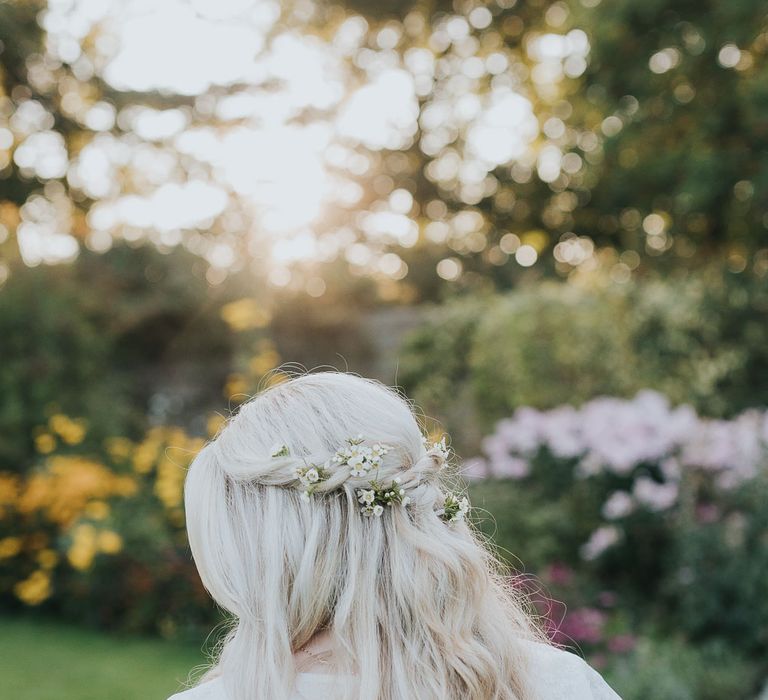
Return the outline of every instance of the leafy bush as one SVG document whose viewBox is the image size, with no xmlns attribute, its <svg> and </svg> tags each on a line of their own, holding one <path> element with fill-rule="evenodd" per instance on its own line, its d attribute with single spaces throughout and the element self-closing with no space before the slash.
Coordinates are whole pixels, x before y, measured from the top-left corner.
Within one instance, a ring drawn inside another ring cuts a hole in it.
<svg viewBox="0 0 768 700">
<path fill-rule="evenodd" d="M 639 640 L 632 654 L 613 658 L 603 673 L 624 700 L 714 700 L 752 700 L 755 696 L 754 690 L 760 680 L 760 664 L 745 659 L 727 645 L 716 642 L 694 647 L 678 637 L 646 637 Z"/>
<path fill-rule="evenodd" d="M 484 458 L 465 463 L 465 475 L 473 479 L 472 502 L 484 510 L 490 506 L 495 518 L 478 517 L 482 528 L 534 570 L 551 592 L 539 593 L 539 606 L 555 635 L 584 646 L 593 654 L 617 656 L 616 649 L 653 623 L 661 634 L 673 635 L 706 649 L 727 647 L 742 663 L 768 675 L 763 651 L 768 640 L 768 517 L 764 505 L 768 499 L 768 411 L 747 410 L 730 420 L 700 418 L 690 406 L 671 407 L 664 396 L 646 389 L 630 400 L 600 397 L 577 407 L 563 406 L 546 411 L 524 407 L 497 423 L 496 430 L 483 441 Z M 674 688 L 692 688 L 682 670 L 676 668 L 667 691 L 670 698 L 679 697 Z M 716 680 L 701 682 L 708 687 L 727 687 L 730 676 L 724 671 Z M 694 675 L 706 666 L 693 659 Z M 714 694 L 700 697 L 732 697 Z"/>
<path fill-rule="evenodd" d="M 641 279 L 627 283 L 608 283 L 587 288 L 573 283 L 545 283 L 499 296 L 465 299 L 436 311 L 433 320 L 405 339 L 400 376 L 406 390 L 426 405 L 448 428 L 461 427 L 473 413 L 486 430 L 520 405 L 548 409 L 561 404 L 576 404 L 602 394 L 627 398 L 643 388 L 657 389 L 676 403 L 690 403 L 705 415 L 729 417 L 750 406 L 768 405 L 768 386 L 760 379 L 768 375 L 768 288 L 758 273 L 733 273 L 714 267 L 689 275 Z M 455 420 L 457 396 L 461 398 L 463 419 Z"/>
<path fill-rule="evenodd" d="M 186 466 L 202 445 L 202 438 L 192 438 L 179 428 L 152 428 L 139 442 L 117 437 L 106 441 L 101 454 L 55 453 L 41 456 L 37 467 L 25 475 L 0 473 L 0 603 L 7 610 L 29 605 L 92 625 L 117 629 L 197 636 L 216 616 L 192 563 L 187 544 L 182 503 L 182 489 Z"/>
<path fill-rule="evenodd" d="M 469 360 L 472 371 L 472 381 L 482 417 L 487 420 L 503 415 L 519 405 L 543 408 L 557 405 L 565 400 L 576 403 L 603 393 L 624 395 L 633 388 L 628 340 L 621 323 L 617 322 L 624 313 L 624 299 L 620 295 L 603 294 L 557 283 L 545 283 L 500 298 L 480 320 L 471 348 Z"/>
</svg>

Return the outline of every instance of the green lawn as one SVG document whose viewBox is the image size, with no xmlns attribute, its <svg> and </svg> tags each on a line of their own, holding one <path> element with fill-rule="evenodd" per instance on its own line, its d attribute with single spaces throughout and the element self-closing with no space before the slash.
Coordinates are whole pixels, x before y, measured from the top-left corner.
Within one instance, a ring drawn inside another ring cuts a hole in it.
<svg viewBox="0 0 768 700">
<path fill-rule="evenodd" d="M 180 689 L 190 670 L 205 661 L 199 648 L 151 639 L 107 635 L 53 622 L 42 622 L 0 617 L 0 674 L 3 698 L 17 700 L 163 700 Z"/>
</svg>

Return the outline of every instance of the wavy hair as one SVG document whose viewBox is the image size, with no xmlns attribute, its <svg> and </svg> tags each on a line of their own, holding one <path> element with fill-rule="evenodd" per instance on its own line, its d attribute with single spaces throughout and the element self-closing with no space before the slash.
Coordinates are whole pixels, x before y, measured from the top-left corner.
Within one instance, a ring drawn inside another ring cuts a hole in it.
<svg viewBox="0 0 768 700">
<path fill-rule="evenodd" d="M 202 582 L 217 604 L 233 615 L 233 623 L 212 664 L 199 683 L 220 675 L 231 700 L 290 699 L 296 672 L 293 653 L 321 630 L 330 630 L 339 653 L 338 670 L 358 678 L 345 697 L 363 700 L 521 700 L 531 698 L 526 679 L 524 640 L 545 641 L 529 613 L 526 601 L 501 561 L 469 522 L 446 523 L 438 514 L 448 480 L 461 481 L 453 466 L 441 468 L 441 461 L 425 448 L 420 424 L 408 401 L 380 382 L 336 371 L 303 374 L 271 387 L 247 401 L 193 460 L 185 481 L 184 494 L 189 542 Z M 377 477 L 387 482 L 398 475 L 412 500 L 408 506 L 387 508 L 380 517 L 363 517 L 355 490 L 369 483 L 332 463 L 330 479 L 320 482 L 309 503 L 296 487 L 295 460 L 323 464 L 348 438 L 359 434 L 392 447 L 381 462 Z M 286 445 L 294 459 L 269 456 L 275 443 Z"/>
</svg>

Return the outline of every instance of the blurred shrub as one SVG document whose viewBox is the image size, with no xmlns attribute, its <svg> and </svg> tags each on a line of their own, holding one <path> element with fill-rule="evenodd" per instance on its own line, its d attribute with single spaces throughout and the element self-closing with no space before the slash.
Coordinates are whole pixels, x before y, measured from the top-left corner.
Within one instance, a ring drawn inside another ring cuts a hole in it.
<svg viewBox="0 0 768 700">
<path fill-rule="evenodd" d="M 110 357 L 114 344 L 82 302 L 83 294 L 92 292 L 80 288 L 70 271 L 63 268 L 20 268 L 2 290 L 0 312 L 0 389 L 2 396 L 0 407 L 0 466 L 20 472 L 38 451 L 52 451 L 58 441 L 74 445 L 82 440 L 76 432 L 57 430 L 55 415 L 87 416 L 90 434 L 104 436 L 125 431 L 129 410 L 126 388 L 118 373 L 113 370 Z"/>
<path fill-rule="evenodd" d="M 0 604 L 8 610 L 23 605 L 37 607 L 86 623 L 110 628 L 196 636 L 215 618 L 213 607 L 200 582 L 189 553 L 184 526 L 182 492 L 186 466 L 203 444 L 203 439 L 190 437 L 179 427 L 155 427 L 135 442 L 123 437 L 106 439 L 99 454 L 53 454 L 40 456 L 37 466 L 24 476 L 0 471 Z"/>
<path fill-rule="evenodd" d="M 717 637 L 725 640 L 735 648 L 743 648 L 762 655 L 768 646 L 768 497 L 768 473 L 762 473 L 743 487 L 719 496 L 700 487 L 699 502 L 689 504 L 679 519 L 670 556 L 670 568 L 663 591 L 678 611 L 677 621 L 680 628 L 693 638 Z"/>
<path fill-rule="evenodd" d="M 625 284 L 609 283 L 588 288 L 574 284 L 547 283 L 488 298 L 461 300 L 435 312 L 433 320 L 407 338 L 403 351 L 400 376 L 406 390 L 450 428 L 463 426 L 451 417 L 456 395 L 472 401 L 463 413 L 474 411 L 486 429 L 520 405 L 548 408 L 564 403 L 578 403 L 601 394 L 628 397 L 643 388 L 658 389 L 675 402 L 688 402 L 709 416 L 730 416 L 749 406 L 768 404 L 768 386 L 760 379 L 768 375 L 768 288 L 760 275 L 745 272 L 737 274 L 713 267 L 691 275 L 642 279 Z"/>
<path fill-rule="evenodd" d="M 768 500 L 768 411 L 749 409 L 730 420 L 701 418 L 688 404 L 674 407 L 660 394 L 646 389 L 630 400 L 600 397 L 576 407 L 566 405 L 544 411 L 523 406 L 497 424 L 494 432 L 482 441 L 485 457 L 466 464 L 465 475 L 472 478 L 472 503 L 493 513 L 493 519 L 479 511 L 481 527 L 537 573 L 550 591 L 538 595 L 539 607 L 555 637 L 564 643 L 575 642 L 593 654 L 614 657 L 633 647 L 632 638 L 652 624 L 663 634 L 676 635 L 695 645 L 723 645 L 742 661 L 768 676 L 764 652 L 768 639 L 768 516 L 764 505 Z M 697 687 L 681 669 L 674 669 L 668 691 Z M 726 689 L 731 677 L 725 672 L 702 684 Z M 705 667 L 691 654 L 693 676 Z M 566 607 L 553 603 L 552 594 L 568 602 Z M 714 694 L 693 697 L 732 697 Z"/>
<path fill-rule="evenodd" d="M 429 320 L 422 329 L 408 335 L 408 339 L 400 355 L 397 377 L 417 406 L 428 417 L 440 417 L 452 435 L 454 449 L 461 451 L 472 445 L 476 445 L 483 433 L 476 420 L 470 368 L 467 359 L 476 335 L 477 325 L 483 314 L 486 303 L 485 299 L 470 298 L 441 306 L 433 307 L 429 314 Z M 453 426 L 461 426 L 460 430 L 451 430 Z"/>
<path fill-rule="evenodd" d="M 135 249 L 119 244 L 103 255 L 85 251 L 72 265 L 28 267 L 20 264 L 14 266 L 0 292 L 0 375 L 0 431 L 5 439 L 0 442 L 0 469 L 22 472 L 34 463 L 36 455 L 80 443 L 80 451 L 96 448 L 101 441 L 114 434 L 137 439 L 151 421 L 168 422 L 209 408 L 220 395 L 233 354 L 234 337 L 219 314 L 227 297 L 211 302 L 209 287 L 198 259 L 180 249 L 167 256 L 149 246 Z M 76 417 L 88 430 L 82 439 L 68 427 L 57 429 L 57 415 Z M 200 367 L 204 365 L 207 384 L 200 383 Z M 197 275 L 190 271 L 197 264 Z"/>
<path fill-rule="evenodd" d="M 545 283 L 532 288 L 526 288 L 500 298 L 480 320 L 469 357 L 473 383 L 483 418 L 499 417 L 518 405 L 550 407 L 566 401 L 579 402 L 600 394 L 624 395 L 632 386 L 629 338 L 620 320 L 626 310 L 623 296 L 616 294 L 592 291 L 555 283 Z"/>
<path fill-rule="evenodd" d="M 736 651 L 721 643 L 709 643 L 695 648 L 676 636 L 648 637 L 639 640 L 632 654 L 613 658 L 604 673 L 607 679 L 624 700 L 714 700 L 752 700 L 755 696 L 753 689 L 761 679 L 759 665 L 744 659 Z"/>
</svg>

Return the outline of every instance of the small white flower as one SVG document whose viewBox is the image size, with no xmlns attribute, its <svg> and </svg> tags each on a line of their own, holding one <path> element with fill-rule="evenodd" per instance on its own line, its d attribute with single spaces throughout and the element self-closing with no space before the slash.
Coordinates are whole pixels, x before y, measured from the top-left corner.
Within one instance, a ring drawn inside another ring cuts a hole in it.
<svg viewBox="0 0 768 700">
<path fill-rule="evenodd" d="M 302 491 L 301 494 L 301 499 L 306 502 L 310 502 L 310 493 L 307 491 Z"/>
<path fill-rule="evenodd" d="M 378 504 L 373 507 L 373 515 L 375 516 L 379 516 L 383 513 L 384 509 L 381 505 Z"/>
<path fill-rule="evenodd" d="M 319 474 L 316 468 L 311 468 L 306 472 L 305 477 L 309 483 L 316 483 L 319 479 Z"/>
<path fill-rule="evenodd" d="M 443 507 L 435 512 L 445 521 L 451 523 L 464 520 L 471 507 L 466 496 L 460 498 L 449 492 L 444 499 Z"/>
<path fill-rule="evenodd" d="M 447 461 L 450 455 L 450 448 L 447 447 L 446 442 L 446 438 L 444 435 L 439 442 L 435 442 L 432 446 L 432 450 L 437 451 L 444 463 Z"/>
<path fill-rule="evenodd" d="M 404 496 L 401 502 L 401 504 L 404 506 L 408 505 L 411 501 L 411 498 L 408 496 Z"/>
</svg>

